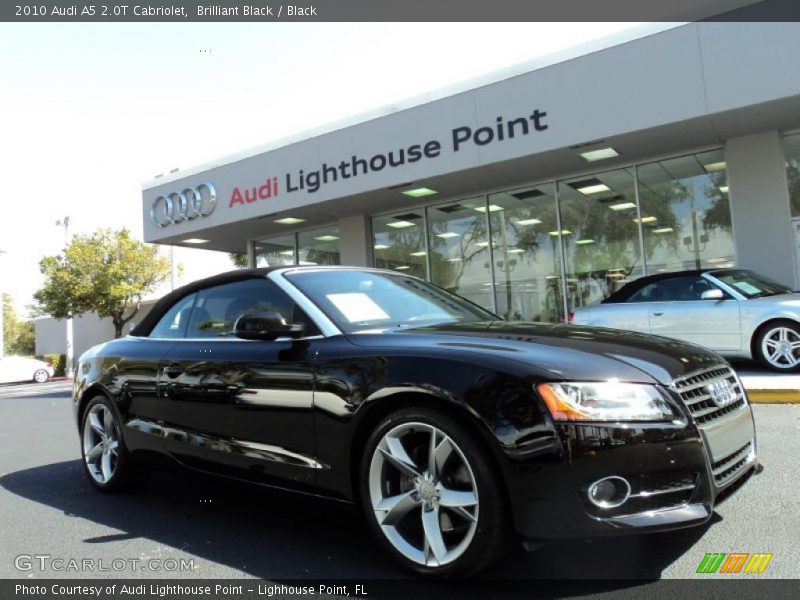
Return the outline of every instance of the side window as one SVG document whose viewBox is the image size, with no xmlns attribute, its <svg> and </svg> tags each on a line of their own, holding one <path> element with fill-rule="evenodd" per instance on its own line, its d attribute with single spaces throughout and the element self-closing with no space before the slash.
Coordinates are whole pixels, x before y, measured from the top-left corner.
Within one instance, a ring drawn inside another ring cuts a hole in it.
<svg viewBox="0 0 800 600">
<path fill-rule="evenodd" d="M 702 293 L 712 288 L 708 281 L 701 277 L 697 276 L 685 276 L 662 280 L 657 283 L 661 301 L 692 301 L 701 300 Z"/>
<path fill-rule="evenodd" d="M 186 330 L 197 294 L 193 293 L 175 303 L 159 321 L 149 334 L 150 338 L 181 338 L 185 336 Z"/>
<path fill-rule="evenodd" d="M 655 302 L 659 300 L 659 293 L 658 284 L 655 282 L 646 285 L 635 292 L 628 298 L 627 302 Z"/>
<path fill-rule="evenodd" d="M 237 319 L 243 315 L 255 312 L 278 312 L 289 322 L 305 322 L 307 327 L 305 335 L 314 335 L 319 333 L 313 324 L 286 294 L 271 282 L 263 279 L 253 279 L 235 282 L 206 289 L 199 292 L 188 327 L 186 337 L 191 338 L 216 337 L 232 337 L 234 325 Z"/>
</svg>

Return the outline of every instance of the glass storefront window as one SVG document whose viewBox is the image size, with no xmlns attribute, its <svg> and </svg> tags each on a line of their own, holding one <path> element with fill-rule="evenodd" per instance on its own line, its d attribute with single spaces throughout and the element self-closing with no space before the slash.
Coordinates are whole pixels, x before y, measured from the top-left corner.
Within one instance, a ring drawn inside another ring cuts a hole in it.
<svg viewBox="0 0 800 600">
<path fill-rule="evenodd" d="M 485 197 L 481 196 L 444 205 L 427 208 L 427 220 L 429 231 L 431 281 L 492 311 L 492 283 Z"/>
<path fill-rule="evenodd" d="M 257 267 L 295 265 L 295 234 L 286 234 L 256 241 L 254 245 L 255 265 Z"/>
<path fill-rule="evenodd" d="M 561 217 L 561 231 L 554 225 L 547 234 L 562 240 L 565 254 L 568 304 L 570 310 L 597 302 L 618 289 L 626 283 L 643 275 L 644 267 L 642 260 L 633 167 L 570 179 L 558 183 L 558 193 Z M 650 215 L 642 212 L 642 222 L 650 223 Z"/>
<path fill-rule="evenodd" d="M 374 252 L 375 267 L 395 270 L 422 278 L 427 280 L 427 251 L 425 240 L 423 209 L 416 211 L 393 215 L 374 217 L 372 221 Z"/>
<path fill-rule="evenodd" d="M 340 235 L 338 226 L 331 226 L 325 228 L 298 232 L 298 259 L 300 265 L 340 265 Z"/>
<path fill-rule="evenodd" d="M 509 320 L 557 322 L 563 318 L 563 302 L 558 237 L 549 233 L 557 230 L 555 185 L 551 183 L 488 196 L 495 267 L 496 313 Z"/>
<path fill-rule="evenodd" d="M 800 217 L 800 134 L 795 134 L 784 137 L 784 145 L 786 160 L 787 176 L 789 188 L 791 212 L 793 218 Z"/>
<path fill-rule="evenodd" d="M 648 273 L 654 273 L 713 267 L 724 268 L 735 266 L 735 261 L 726 168 L 722 149 L 664 160 L 639 166 L 637 170 L 643 231 Z"/>
</svg>

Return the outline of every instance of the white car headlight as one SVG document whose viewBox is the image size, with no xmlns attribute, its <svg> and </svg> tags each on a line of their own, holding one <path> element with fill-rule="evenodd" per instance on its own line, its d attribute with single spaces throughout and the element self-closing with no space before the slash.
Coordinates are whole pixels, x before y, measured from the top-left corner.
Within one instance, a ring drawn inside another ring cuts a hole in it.
<svg viewBox="0 0 800 600">
<path fill-rule="evenodd" d="M 623 383 L 611 380 L 604 382 L 567 382 L 538 384 L 537 388 L 554 419 L 558 421 L 652 421 L 671 420 L 675 416 L 665 396 L 658 387 L 646 384 Z"/>
</svg>

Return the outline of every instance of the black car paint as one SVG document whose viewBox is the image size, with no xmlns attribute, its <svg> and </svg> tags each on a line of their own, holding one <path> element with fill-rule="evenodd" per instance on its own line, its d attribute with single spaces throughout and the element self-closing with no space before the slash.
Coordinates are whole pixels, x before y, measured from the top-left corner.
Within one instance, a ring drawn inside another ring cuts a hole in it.
<svg viewBox="0 0 800 600">
<path fill-rule="evenodd" d="M 691 472 L 700 481 L 692 501 L 708 508 L 701 521 L 709 517 L 715 499 L 701 434 L 674 393 L 669 392 L 677 419 L 670 423 L 554 423 L 535 389 L 537 382 L 566 380 L 603 381 L 611 378 L 666 386 L 675 378 L 724 361 L 715 354 L 689 344 L 627 332 L 572 326 L 493 321 L 397 329 L 386 333 L 364 333 L 271 342 L 236 340 L 181 341 L 128 337 L 96 347 L 81 358 L 74 394 L 77 419 L 88 399 L 100 391 L 113 399 L 124 424 L 124 441 L 132 453 L 168 454 L 186 466 L 264 484 L 355 502 L 354 472 L 364 439 L 377 418 L 393 408 L 413 402 L 435 406 L 467 422 L 495 457 L 505 479 L 517 531 L 529 538 L 541 539 L 614 533 L 618 527 L 598 517 L 586 506 L 584 492 L 590 482 L 607 474 L 640 477 L 675 469 Z M 687 523 L 659 524 L 664 529 Z"/>
</svg>

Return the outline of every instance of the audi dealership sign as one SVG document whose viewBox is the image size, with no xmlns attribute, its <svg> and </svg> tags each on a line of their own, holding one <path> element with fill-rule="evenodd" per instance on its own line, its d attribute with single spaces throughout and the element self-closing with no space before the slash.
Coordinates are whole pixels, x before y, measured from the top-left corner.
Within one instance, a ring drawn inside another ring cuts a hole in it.
<svg viewBox="0 0 800 600">
<path fill-rule="evenodd" d="M 150 209 L 150 219 L 156 226 L 163 227 L 185 221 L 190 221 L 200 217 L 206 217 L 213 213 L 217 202 L 217 194 L 213 183 L 205 182 L 193 187 L 188 187 L 181 190 L 158 196 L 154 199 Z"/>
</svg>

